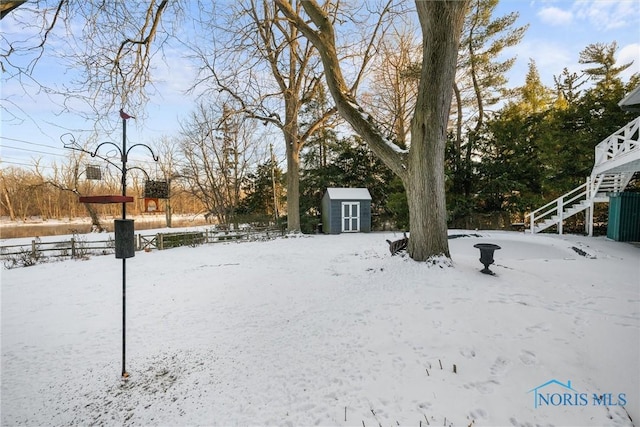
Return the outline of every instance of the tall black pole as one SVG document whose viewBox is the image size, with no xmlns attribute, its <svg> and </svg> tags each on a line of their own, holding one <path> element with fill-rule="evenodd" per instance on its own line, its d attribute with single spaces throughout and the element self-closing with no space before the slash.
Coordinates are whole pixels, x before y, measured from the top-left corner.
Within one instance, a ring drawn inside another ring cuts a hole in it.
<svg viewBox="0 0 640 427">
<path fill-rule="evenodd" d="M 122 377 L 126 379 L 129 375 L 126 371 L 126 257 L 122 257 L 122 262 Z M 126 136 L 126 118 L 122 117 L 123 134 L 122 138 L 122 196 L 126 198 L 126 176 L 127 170 L 126 165 L 127 159 Z M 126 202 L 122 202 L 122 220 L 126 219 Z"/>
<path fill-rule="evenodd" d="M 116 143 L 107 141 L 100 143 L 93 152 L 87 151 L 75 146 L 75 141 L 72 139 L 73 144 L 64 147 L 88 153 L 92 157 L 96 157 L 99 149 L 104 145 L 112 145 L 120 152 L 122 165 L 121 168 L 107 158 L 99 157 L 121 170 L 122 176 L 121 184 L 122 188 L 122 219 L 114 221 L 115 241 L 115 255 L 117 259 L 122 259 L 122 378 L 126 380 L 129 376 L 126 370 L 126 258 L 133 257 L 135 252 L 134 231 L 133 220 L 126 220 L 127 180 L 127 161 L 128 155 L 126 131 L 126 120 L 134 117 L 129 115 L 120 108 L 120 116 L 122 120 L 122 144 L 120 148 Z M 105 197 L 85 197 L 85 203 L 104 203 Z M 139 145 L 147 148 L 151 153 L 154 161 L 158 161 L 158 157 L 154 153 L 150 146 L 144 144 L 134 144 L 129 150 Z M 116 202 L 111 196 L 107 196 L 108 201 L 106 203 Z M 134 198 L 129 198 L 132 202 Z"/>
</svg>

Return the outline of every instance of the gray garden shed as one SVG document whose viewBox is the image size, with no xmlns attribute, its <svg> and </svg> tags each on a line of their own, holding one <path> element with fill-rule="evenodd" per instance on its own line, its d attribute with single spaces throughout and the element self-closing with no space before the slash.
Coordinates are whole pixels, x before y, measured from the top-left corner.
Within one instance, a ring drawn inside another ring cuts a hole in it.
<svg viewBox="0 0 640 427">
<path fill-rule="evenodd" d="M 327 188 L 322 200 L 322 228 L 324 233 L 329 234 L 339 234 L 345 232 L 371 232 L 371 196 L 367 188 Z"/>
</svg>

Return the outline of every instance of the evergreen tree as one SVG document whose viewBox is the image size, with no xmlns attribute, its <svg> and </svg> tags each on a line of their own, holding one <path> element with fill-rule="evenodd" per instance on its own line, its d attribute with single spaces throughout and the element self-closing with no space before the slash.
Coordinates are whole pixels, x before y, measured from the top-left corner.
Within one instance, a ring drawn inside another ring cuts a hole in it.
<svg viewBox="0 0 640 427">
<path fill-rule="evenodd" d="M 248 174 L 243 183 L 243 190 L 245 195 L 238 209 L 238 214 L 243 216 L 244 221 L 268 223 L 278 217 L 285 202 L 284 193 L 285 180 L 281 168 L 272 161 L 268 161 L 257 166 L 255 172 Z"/>
<path fill-rule="evenodd" d="M 391 218 L 391 213 L 386 205 L 390 189 L 388 183 L 392 181 L 393 174 L 371 151 L 361 138 L 353 136 L 336 140 L 330 138 L 323 143 L 327 150 L 327 164 L 317 166 L 317 161 L 311 161 L 316 158 L 317 153 L 312 146 L 303 154 L 303 163 L 308 166 L 303 170 L 301 180 L 301 207 L 303 231 L 312 232 L 320 221 L 320 214 L 321 200 L 327 187 L 360 187 L 368 189 L 372 197 L 372 228 L 380 227 L 383 223 Z M 335 136 L 332 132 L 327 135 Z"/>
<path fill-rule="evenodd" d="M 592 65 L 591 68 L 584 69 L 585 74 L 589 76 L 598 83 L 595 85 L 602 91 L 614 91 L 618 89 L 621 82 L 619 78 L 619 74 L 631 66 L 634 61 L 615 67 L 616 62 L 615 55 L 617 48 L 617 44 L 615 41 L 609 44 L 601 43 L 590 44 L 580 52 L 579 63 L 583 64 Z"/>
<path fill-rule="evenodd" d="M 546 111 L 551 105 L 553 101 L 551 90 L 542 83 L 537 67 L 534 60 L 530 59 L 528 66 L 528 71 L 525 78 L 525 84 L 519 90 L 518 99 L 519 97 L 518 105 L 524 114 L 534 114 Z"/>
<path fill-rule="evenodd" d="M 591 67 L 584 70 L 594 84 L 584 95 L 579 102 L 578 113 L 585 118 L 585 126 L 588 131 L 592 141 L 591 148 L 624 125 L 636 116 L 632 113 L 624 112 L 619 108 L 618 103 L 627 93 L 638 85 L 639 79 L 637 74 L 633 76 L 626 86 L 620 78 L 620 73 L 628 68 L 632 64 L 629 63 L 616 67 L 615 55 L 618 45 L 614 42 L 610 44 L 597 43 L 587 46 L 580 54 L 580 63 L 586 64 Z"/>
<path fill-rule="evenodd" d="M 575 104 L 581 93 L 580 89 L 586 82 L 586 78 L 585 74 L 579 75 L 576 73 L 570 73 L 568 69 L 565 66 L 560 76 L 554 76 L 554 80 L 557 96 L 556 107 L 561 108 L 565 108 L 569 105 Z"/>
<path fill-rule="evenodd" d="M 511 97 L 511 92 L 506 88 L 507 80 L 505 74 L 513 66 L 515 58 L 503 58 L 504 49 L 519 44 L 528 26 L 515 27 L 518 16 L 515 12 L 499 17 L 493 17 L 498 0 L 472 0 L 469 5 L 465 20 L 458 59 L 458 70 L 454 87 L 454 117 L 455 129 L 449 137 L 447 150 L 448 202 L 450 216 L 458 217 L 467 215 L 472 207 L 468 200 L 474 191 L 475 175 L 474 166 L 478 134 L 489 116 L 489 109 L 497 103 Z"/>
<path fill-rule="evenodd" d="M 409 231 L 409 212 L 407 199 L 405 190 L 400 179 L 394 176 L 388 184 L 388 194 L 386 206 L 390 216 L 390 220 L 394 223 L 396 229 Z"/>
<path fill-rule="evenodd" d="M 476 209 L 480 212 L 505 211 L 522 215 L 541 201 L 542 181 L 542 170 L 539 156 L 540 152 L 536 136 L 544 125 L 544 114 L 530 115 L 517 103 L 510 103 L 493 119 L 487 122 L 479 139 L 479 144 L 483 154 L 482 160 L 478 165 L 478 192 Z"/>
<path fill-rule="evenodd" d="M 581 60 L 592 67 L 584 70 L 584 74 L 570 73 L 565 68 L 560 76 L 555 77 L 557 99 L 553 101 L 550 90 L 541 83 L 535 64 L 531 62 L 525 85 L 520 88 L 517 100 L 506 105 L 493 120 L 488 122 L 482 133 L 481 161 L 478 165 L 478 188 L 476 206 L 477 211 L 506 210 L 523 214 L 571 190 L 584 182 L 593 167 L 595 146 L 634 118 L 634 114 L 624 112 L 616 105 L 624 95 L 640 83 L 638 76 L 633 76 L 627 84 L 622 83 L 619 75 L 627 66 L 615 67 L 614 45 L 591 45 L 581 53 Z M 594 84 L 582 92 L 584 81 L 582 76 L 588 76 Z"/>
</svg>

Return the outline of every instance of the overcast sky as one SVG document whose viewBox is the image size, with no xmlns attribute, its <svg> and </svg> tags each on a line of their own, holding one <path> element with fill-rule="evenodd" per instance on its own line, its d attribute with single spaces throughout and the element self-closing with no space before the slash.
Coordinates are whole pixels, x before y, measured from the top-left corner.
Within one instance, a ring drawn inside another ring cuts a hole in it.
<svg viewBox="0 0 640 427">
<path fill-rule="evenodd" d="M 583 67 L 578 63 L 579 52 L 591 43 L 618 43 L 618 63 L 635 62 L 623 75 L 624 82 L 635 72 L 640 72 L 640 1 L 633 0 L 502 0 L 496 11 L 496 17 L 516 10 L 520 15 L 517 25 L 530 25 L 521 44 L 508 50 L 507 54 L 518 59 L 509 75 L 509 87 L 521 86 L 524 82 L 529 60 L 534 59 L 544 84 L 552 86 L 553 76 L 561 73 L 564 67 L 577 72 Z M 60 137 L 67 129 L 90 128 L 88 124 L 79 122 L 73 114 L 58 114 L 59 108 L 53 106 L 45 94 L 26 81 L 27 94 L 17 80 L 7 80 L 7 73 L 2 73 L 2 115 L 0 149 L 0 167 L 31 165 L 34 158 L 41 158 L 44 164 L 52 160 L 63 161 L 69 151 L 62 148 Z M 162 136 L 178 135 L 179 123 L 193 108 L 193 100 L 183 93 L 194 80 L 188 68 L 159 64 L 155 71 L 156 93 L 147 107 L 148 119 L 143 122 L 131 122 L 127 130 L 128 139 L 134 142 L 151 144 Z M 61 83 L 69 77 L 61 66 L 46 57 L 36 71 L 36 77 L 45 80 L 52 77 Z M 6 34 L 16 30 L 10 16 L 0 21 L 0 30 Z M 277 152 L 283 152 L 279 138 L 274 131 L 274 141 Z M 103 138 L 119 141 L 117 132 Z M 6 52 L 7 47 L 3 41 L 2 51 Z"/>
</svg>

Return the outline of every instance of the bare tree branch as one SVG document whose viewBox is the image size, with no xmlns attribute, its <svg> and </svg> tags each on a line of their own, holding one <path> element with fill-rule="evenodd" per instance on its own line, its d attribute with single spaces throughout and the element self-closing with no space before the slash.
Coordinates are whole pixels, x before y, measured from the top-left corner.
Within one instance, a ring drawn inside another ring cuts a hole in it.
<svg viewBox="0 0 640 427">
<path fill-rule="evenodd" d="M 334 99 L 338 111 L 369 144 L 371 148 L 386 165 L 400 177 L 404 177 L 406 173 L 406 154 L 390 140 L 386 139 L 378 127 L 374 124 L 370 115 L 365 115 L 363 110 L 356 101 L 343 76 L 338 57 L 334 32 L 332 23 L 319 5 L 314 0 L 304 1 L 303 6 L 318 30 L 312 28 L 292 9 L 290 4 L 284 0 L 276 0 L 276 4 L 283 12 L 318 49 L 323 62 L 328 88 Z"/>
</svg>

